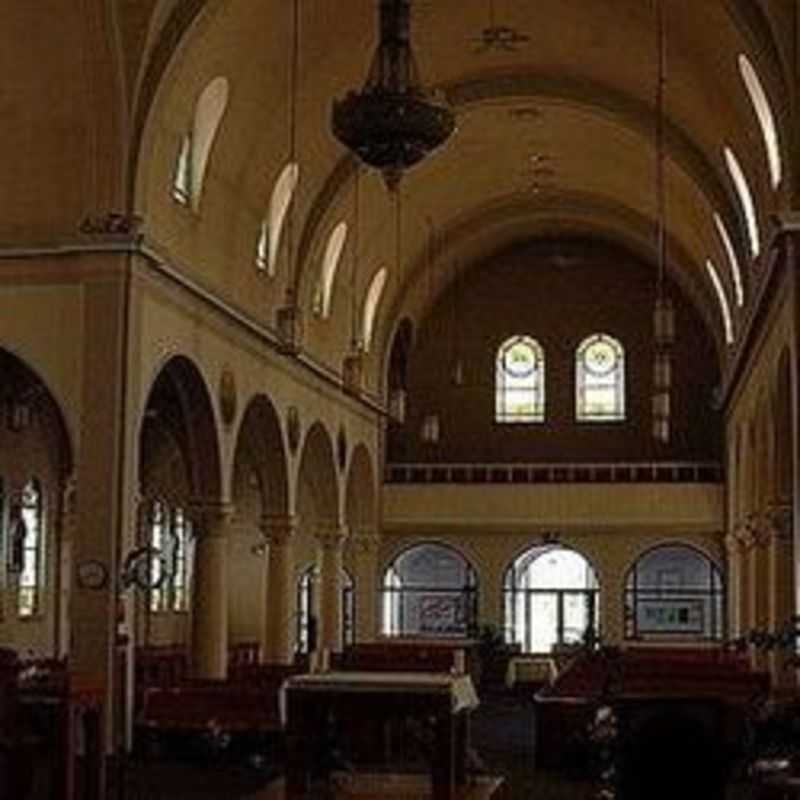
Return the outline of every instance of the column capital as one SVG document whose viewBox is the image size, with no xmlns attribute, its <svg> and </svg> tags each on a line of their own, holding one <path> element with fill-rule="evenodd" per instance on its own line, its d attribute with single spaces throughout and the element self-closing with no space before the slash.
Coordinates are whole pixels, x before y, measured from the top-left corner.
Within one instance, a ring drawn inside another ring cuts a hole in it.
<svg viewBox="0 0 800 800">
<path fill-rule="evenodd" d="M 377 551 L 381 539 L 380 534 L 375 526 L 355 526 L 350 528 L 347 544 L 355 554 L 368 555 Z"/>
<path fill-rule="evenodd" d="M 229 503 L 218 501 L 193 501 L 189 507 L 189 517 L 193 524 L 193 534 L 196 538 L 209 537 L 223 537 L 227 535 L 228 529 L 234 517 L 235 507 Z"/>
<path fill-rule="evenodd" d="M 777 541 L 786 542 L 792 541 L 794 524 L 793 517 L 793 510 L 791 505 L 787 503 L 779 503 L 775 502 L 768 505 L 762 514 L 764 527 L 768 529 L 771 538 Z"/>
<path fill-rule="evenodd" d="M 259 524 L 260 530 L 265 543 L 271 546 L 282 546 L 288 544 L 297 532 L 299 521 L 297 515 L 287 514 L 265 514 L 261 516 Z"/>
<path fill-rule="evenodd" d="M 735 530 L 724 537 L 724 546 L 727 553 L 732 557 L 741 556 L 743 549 L 743 545 L 741 539 Z"/>
<path fill-rule="evenodd" d="M 323 521 L 316 521 L 313 526 L 313 534 L 320 546 L 324 549 L 334 549 L 341 548 L 347 538 L 348 531 L 347 527 L 335 522 Z"/>
</svg>

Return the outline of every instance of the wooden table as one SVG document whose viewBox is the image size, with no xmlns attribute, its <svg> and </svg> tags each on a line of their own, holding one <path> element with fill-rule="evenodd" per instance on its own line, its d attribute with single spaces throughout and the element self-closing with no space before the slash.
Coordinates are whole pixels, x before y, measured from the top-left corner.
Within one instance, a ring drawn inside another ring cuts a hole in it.
<svg viewBox="0 0 800 800">
<path fill-rule="evenodd" d="M 330 672 L 293 676 L 286 681 L 282 689 L 281 708 L 286 728 L 287 763 L 286 784 L 286 800 L 298 800 L 306 795 L 311 770 L 319 766 L 315 743 L 332 727 L 341 739 L 346 740 L 368 721 L 412 720 L 425 728 L 432 740 L 431 781 L 433 800 L 453 800 L 461 794 L 466 784 L 466 763 L 469 740 L 469 712 L 479 704 L 470 676 L 432 673 L 355 672 Z"/>
</svg>

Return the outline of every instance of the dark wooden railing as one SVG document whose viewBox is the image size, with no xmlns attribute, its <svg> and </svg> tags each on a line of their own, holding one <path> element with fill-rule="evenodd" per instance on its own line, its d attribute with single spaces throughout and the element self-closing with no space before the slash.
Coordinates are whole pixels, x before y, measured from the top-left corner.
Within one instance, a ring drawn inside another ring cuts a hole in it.
<svg viewBox="0 0 800 800">
<path fill-rule="evenodd" d="M 386 484 L 534 484 L 573 483 L 720 483 L 724 480 L 722 466 L 715 462 L 611 462 L 607 463 L 456 463 L 447 464 L 427 463 L 391 463 L 386 466 L 385 479 Z"/>
</svg>

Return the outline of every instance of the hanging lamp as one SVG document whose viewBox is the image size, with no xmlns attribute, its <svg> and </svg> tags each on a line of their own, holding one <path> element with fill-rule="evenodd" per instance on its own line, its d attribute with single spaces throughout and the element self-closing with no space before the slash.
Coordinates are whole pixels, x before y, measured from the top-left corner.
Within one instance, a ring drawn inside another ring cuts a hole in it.
<svg viewBox="0 0 800 800">
<path fill-rule="evenodd" d="M 365 164 L 380 171 L 390 192 L 396 189 L 404 172 L 421 161 L 446 141 L 455 130 L 455 115 L 443 98 L 426 90 L 422 85 L 410 42 L 410 0 L 380 0 L 379 9 L 380 40 L 362 91 L 350 91 L 344 98 L 334 101 L 332 115 L 332 131 L 336 138 Z"/>
<path fill-rule="evenodd" d="M 657 7 L 658 70 L 656 98 L 656 170 L 658 263 L 657 268 L 657 287 L 653 318 L 654 350 L 652 412 L 652 436 L 659 444 L 666 444 L 670 441 L 671 431 L 672 348 L 675 338 L 675 314 L 671 298 L 666 294 L 667 232 L 666 225 L 664 115 L 666 76 L 666 42 L 663 0 L 658 0 Z"/>
</svg>

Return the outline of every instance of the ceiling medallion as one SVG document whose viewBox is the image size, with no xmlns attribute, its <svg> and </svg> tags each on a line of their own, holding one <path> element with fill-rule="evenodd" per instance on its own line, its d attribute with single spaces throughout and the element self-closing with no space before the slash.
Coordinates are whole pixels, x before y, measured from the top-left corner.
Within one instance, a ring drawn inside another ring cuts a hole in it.
<svg viewBox="0 0 800 800">
<path fill-rule="evenodd" d="M 392 191 L 396 189 L 404 171 L 421 161 L 448 139 L 455 129 L 455 116 L 443 97 L 437 96 L 423 89 L 410 43 L 410 0 L 381 0 L 379 8 L 380 41 L 364 86 L 360 92 L 351 91 L 342 99 L 333 102 L 332 129 L 337 139 L 367 165 L 381 171 L 387 186 Z"/>
<path fill-rule="evenodd" d="M 490 0 L 489 7 L 489 23 L 473 41 L 478 45 L 475 52 L 480 54 L 492 50 L 503 50 L 511 52 L 515 52 L 520 45 L 530 42 L 530 37 L 511 26 L 497 23 L 495 18 L 494 1 Z"/>
</svg>

